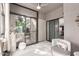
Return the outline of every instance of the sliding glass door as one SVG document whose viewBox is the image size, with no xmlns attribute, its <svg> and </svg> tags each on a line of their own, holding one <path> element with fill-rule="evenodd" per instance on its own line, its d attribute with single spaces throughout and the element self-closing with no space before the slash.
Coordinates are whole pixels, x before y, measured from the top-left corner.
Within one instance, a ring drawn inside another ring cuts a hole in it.
<svg viewBox="0 0 79 59">
<path fill-rule="evenodd" d="M 55 19 L 57 20 L 53 20 L 47 21 L 47 40 L 52 41 L 52 39 L 58 38 L 59 36 L 59 20 Z"/>
<path fill-rule="evenodd" d="M 54 23 L 55 32 L 54 30 L 55 36 L 55 38 L 59 38 L 59 19 L 58 19 L 54 20 L 55 25 Z"/>
<path fill-rule="evenodd" d="M 18 44 L 21 42 L 25 42 L 27 46 L 28 45 L 31 44 L 36 43 L 36 33 L 37 25 L 36 27 L 37 23 L 35 18 L 32 18 L 19 15 L 11 14 L 10 15 L 10 32 L 16 31 L 16 44 L 18 48 Z"/>
<path fill-rule="evenodd" d="M 63 18 L 60 18 L 56 19 L 47 21 L 47 40 L 51 41 L 53 39 L 59 38 L 64 39 L 64 19 Z"/>
<path fill-rule="evenodd" d="M 49 21 L 49 39 L 50 41 L 55 38 L 55 31 L 54 33 L 55 29 L 55 25 L 54 21 Z"/>
</svg>

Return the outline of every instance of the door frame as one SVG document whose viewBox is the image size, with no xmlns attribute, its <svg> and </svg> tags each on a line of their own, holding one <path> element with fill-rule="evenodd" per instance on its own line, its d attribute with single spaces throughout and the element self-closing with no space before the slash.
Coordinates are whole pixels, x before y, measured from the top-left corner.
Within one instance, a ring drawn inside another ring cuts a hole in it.
<svg viewBox="0 0 79 59">
<path fill-rule="evenodd" d="M 13 12 L 10 11 L 10 15 L 11 14 L 22 16 L 28 17 L 36 19 L 36 42 L 31 44 L 28 45 L 30 45 L 38 43 L 38 22 L 39 12 L 30 8 L 26 7 L 23 6 L 15 3 L 10 3 L 10 4 L 18 6 L 22 8 L 24 8 L 34 12 L 36 12 L 36 17 L 32 17 L 25 15 Z"/>
</svg>

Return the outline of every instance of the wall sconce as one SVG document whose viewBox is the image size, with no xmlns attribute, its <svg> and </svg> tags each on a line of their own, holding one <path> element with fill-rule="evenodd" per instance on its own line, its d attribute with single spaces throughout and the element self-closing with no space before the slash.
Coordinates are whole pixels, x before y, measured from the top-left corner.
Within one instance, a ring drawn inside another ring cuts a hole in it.
<svg viewBox="0 0 79 59">
<path fill-rule="evenodd" d="M 75 21 L 77 24 L 78 27 L 79 25 L 79 17 L 78 15 Z"/>
</svg>

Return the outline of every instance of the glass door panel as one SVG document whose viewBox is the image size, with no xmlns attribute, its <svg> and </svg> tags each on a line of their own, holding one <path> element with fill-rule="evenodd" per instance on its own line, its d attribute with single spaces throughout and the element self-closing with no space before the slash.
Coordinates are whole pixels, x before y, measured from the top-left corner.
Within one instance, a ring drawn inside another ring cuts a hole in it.
<svg viewBox="0 0 79 59">
<path fill-rule="evenodd" d="M 53 20 L 47 21 L 47 40 L 51 41 L 52 39 L 59 38 L 59 19 L 57 19 Z"/>
<path fill-rule="evenodd" d="M 49 40 L 52 41 L 52 39 L 56 38 L 55 37 L 55 31 L 54 33 L 55 29 L 55 26 L 54 21 L 49 21 Z"/>
<path fill-rule="evenodd" d="M 16 20 L 15 24 L 16 22 L 16 43 L 17 47 L 16 45 L 17 48 L 20 42 L 25 42 L 25 17 L 24 16 L 20 16 L 18 14 L 15 20 Z"/>
<path fill-rule="evenodd" d="M 49 40 L 49 21 L 47 21 L 47 40 Z"/>
<path fill-rule="evenodd" d="M 36 42 L 36 19 L 32 18 L 26 18 L 26 44 L 28 45 Z"/>
<path fill-rule="evenodd" d="M 55 38 L 59 38 L 59 20 L 55 20 L 54 23 L 55 21 Z"/>
<path fill-rule="evenodd" d="M 30 32 L 31 38 L 31 43 L 37 42 L 36 41 L 36 19 L 32 18 L 31 19 L 31 28 Z"/>
<path fill-rule="evenodd" d="M 31 24 L 31 19 L 27 17 L 26 18 L 26 28 L 25 35 L 26 45 L 31 44 L 31 38 L 30 34 Z"/>
</svg>

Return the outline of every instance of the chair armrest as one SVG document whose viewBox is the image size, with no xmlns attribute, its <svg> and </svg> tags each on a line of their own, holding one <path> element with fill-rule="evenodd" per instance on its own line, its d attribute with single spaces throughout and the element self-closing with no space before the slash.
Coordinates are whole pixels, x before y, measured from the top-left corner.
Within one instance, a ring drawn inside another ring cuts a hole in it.
<svg viewBox="0 0 79 59">
<path fill-rule="evenodd" d="M 55 55 L 59 56 L 58 55 L 66 56 L 70 56 L 70 51 L 64 50 L 63 48 L 53 47 L 51 48 L 52 54 L 53 55 L 57 54 Z"/>
</svg>

